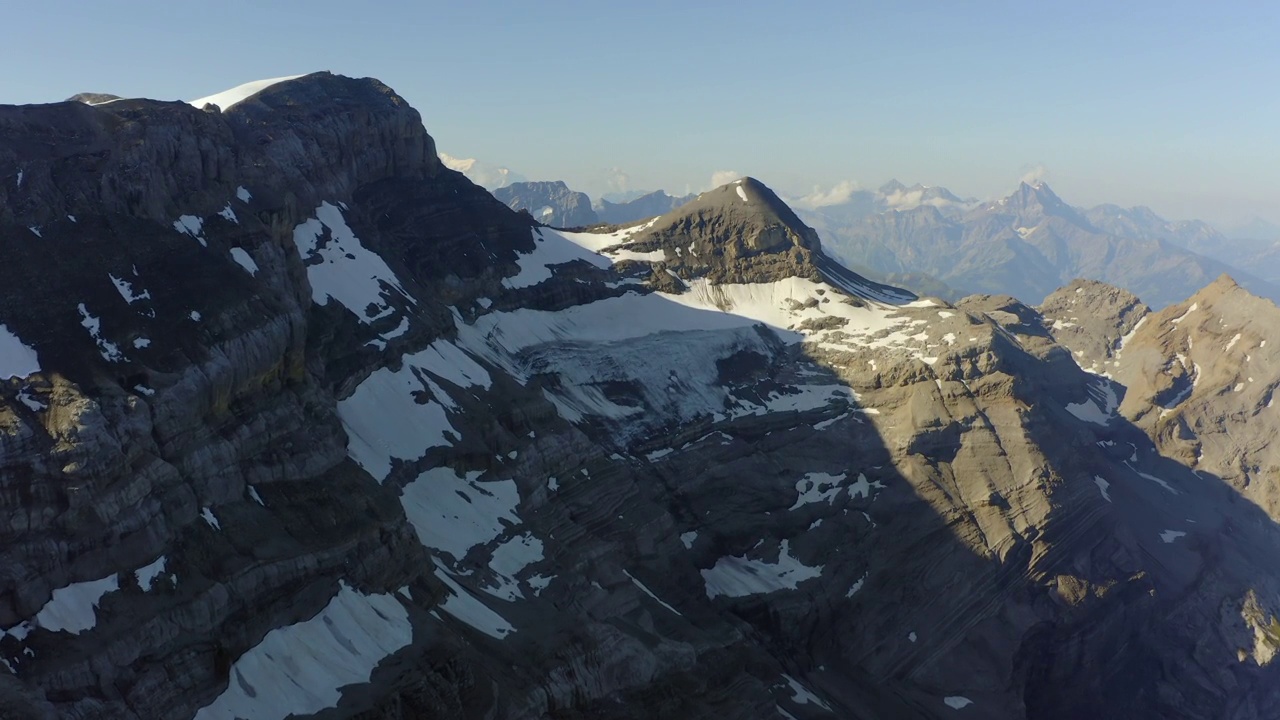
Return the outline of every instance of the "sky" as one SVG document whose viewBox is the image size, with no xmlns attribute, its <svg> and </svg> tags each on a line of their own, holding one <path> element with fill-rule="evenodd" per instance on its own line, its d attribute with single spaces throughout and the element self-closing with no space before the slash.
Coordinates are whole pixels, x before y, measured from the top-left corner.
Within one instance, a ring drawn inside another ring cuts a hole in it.
<svg viewBox="0 0 1280 720">
<path fill-rule="evenodd" d="M 1044 179 L 1070 204 L 1145 204 L 1174 219 L 1202 218 L 1225 226 L 1258 216 L 1280 224 L 1280 92 L 1280 4 L 1183 2 L 899 2 L 707 0 L 700 2 L 338 2 L 334 0 L 202 3 L 119 0 L 108 3 L 0 0 L 5 18 L 0 36 L 10 70 L 0 75 L 0 103 L 55 102 L 81 91 L 188 100 L 256 79 L 323 70 L 382 79 L 417 108 L 441 152 L 508 168 L 530 179 L 561 179 L 593 196 L 624 189 L 704 190 L 716 172 L 752 175 L 791 198 L 841 187 L 875 187 L 889 179 L 946 186 L 962 196 L 990 199 L 1009 193 L 1023 176 Z"/>
</svg>

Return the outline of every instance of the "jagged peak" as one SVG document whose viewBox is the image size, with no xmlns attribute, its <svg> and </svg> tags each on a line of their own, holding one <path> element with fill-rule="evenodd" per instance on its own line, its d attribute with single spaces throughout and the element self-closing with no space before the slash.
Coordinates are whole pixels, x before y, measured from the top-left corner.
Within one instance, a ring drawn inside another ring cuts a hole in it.
<svg viewBox="0 0 1280 720">
<path fill-rule="evenodd" d="M 883 195 L 890 195 L 894 193 L 906 192 L 908 190 L 907 186 L 896 179 L 892 179 L 882 185 L 878 190 L 879 193 Z"/>
<path fill-rule="evenodd" d="M 1248 293 L 1248 291 L 1241 287 L 1233 277 L 1226 273 L 1222 273 L 1212 282 L 1200 290 L 1188 299 L 1192 302 L 1203 300 L 1212 300 L 1231 293 L 1240 292 Z"/>
<path fill-rule="evenodd" d="M 1029 200 L 1033 199 L 1041 204 L 1056 203 L 1063 203 L 1059 197 L 1045 181 L 1037 181 L 1033 183 L 1028 183 L 1024 181 L 1020 183 L 1018 189 L 1009 197 L 1025 198 Z"/>
</svg>

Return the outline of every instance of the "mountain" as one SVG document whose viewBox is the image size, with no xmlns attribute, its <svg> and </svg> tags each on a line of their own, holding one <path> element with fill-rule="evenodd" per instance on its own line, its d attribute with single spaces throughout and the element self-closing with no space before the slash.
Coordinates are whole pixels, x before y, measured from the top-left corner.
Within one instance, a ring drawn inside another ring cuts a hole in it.
<svg viewBox="0 0 1280 720">
<path fill-rule="evenodd" d="M 517 182 L 493 191 L 496 197 L 513 209 L 527 211 L 538 221 L 554 227 L 583 227 L 596 224 L 624 225 L 662 215 L 692 200 L 696 196 L 673 197 L 660 190 L 638 196 L 625 202 L 600 201 L 594 202 L 584 193 L 572 190 L 562 181 L 540 181 L 536 182 Z"/>
<path fill-rule="evenodd" d="M 612 224 L 625 224 L 662 215 L 689 202 L 695 195 L 680 197 L 671 196 L 660 189 L 622 202 L 615 202 L 604 198 L 593 205 L 601 222 Z"/>
<path fill-rule="evenodd" d="M 879 212 L 849 223 L 830 223 L 821 230 L 833 255 L 847 263 L 881 273 L 923 273 L 963 292 L 1007 293 L 1037 301 L 1078 276 L 1123 286 L 1157 308 L 1176 302 L 1227 271 L 1258 294 L 1280 299 L 1280 286 L 1179 245 L 1193 242 L 1197 248 L 1214 244 L 1220 237 L 1204 223 L 1168 223 L 1142 207 L 1124 211 L 1109 205 L 1084 212 L 1067 204 L 1044 183 L 1022 184 L 1013 194 L 998 201 L 978 205 L 960 214 L 923 204 L 907 210 Z"/>
<path fill-rule="evenodd" d="M 1273 394 L 1280 385 L 1280 356 L 1273 329 L 1280 320 L 1280 310 L 1271 302 L 1252 295 L 1224 275 L 1184 301 L 1156 313 L 1130 302 L 1120 323 L 1113 322 L 1117 314 L 1109 309 L 1072 307 L 1067 321 L 1067 305 L 1060 300 L 1044 314 L 1053 321 L 1051 331 L 1059 340 L 1127 389 L 1117 410 L 1145 432 L 1162 454 L 1200 472 L 1224 479 L 1234 491 L 1260 507 L 1271 517 L 1280 517 L 1280 497 L 1274 482 L 1280 456 L 1272 441 Z M 1080 299 L 1099 296 L 1094 288 L 1084 285 Z M 1112 352 L 1097 352 L 1098 344 L 1110 347 Z M 1075 315 L 1085 316 L 1081 325 L 1075 326 Z M 1068 288 L 1060 293 L 1068 299 L 1073 295 Z M 1060 335 L 1065 330 L 1076 336 Z"/>
<path fill-rule="evenodd" d="M 1094 227 L 1117 236 L 1146 240 L 1165 240 L 1203 253 L 1226 240 L 1222 235 L 1206 223 L 1197 220 L 1185 221 L 1167 221 L 1149 208 L 1141 206 L 1126 209 L 1115 205 L 1105 204 L 1091 208 L 1085 213 L 1088 220 Z"/>
<path fill-rule="evenodd" d="M 1259 240 L 1273 242 L 1280 242 L 1280 226 L 1264 219 L 1255 217 L 1251 221 L 1231 228 L 1225 233 L 1227 237 L 1236 240 Z"/>
<path fill-rule="evenodd" d="M 0 562 L 0 714 L 5 717 L 272 718 L 957 718 L 1268 718 L 1280 699 L 1278 479 L 1268 464 L 1269 388 L 1279 384 L 1275 307 L 1225 279 L 1158 313 L 1121 289 L 1078 281 L 1034 308 L 1006 295 L 973 295 L 951 304 L 876 283 L 835 262 L 822 238 L 766 185 L 749 177 L 707 192 L 651 220 L 594 232 L 557 231 L 511 209 L 443 163 L 417 112 L 382 82 L 318 73 L 261 85 L 224 107 L 137 99 L 0 108 L 0 413 Z M 1078 214 L 1035 189 L 972 222 L 1076 223 Z M 943 216 L 925 204 L 893 216 Z"/>
<path fill-rule="evenodd" d="M 856 221 L 875 214 L 895 210 L 908 210 L 922 206 L 933 207 L 946 214 L 960 213 L 975 205 L 977 201 L 961 199 L 946 188 L 938 186 L 926 186 L 918 183 L 909 187 L 894 179 L 875 190 L 847 188 L 843 193 L 838 190 L 827 193 L 817 192 L 811 196 L 793 199 L 803 217 L 821 227 L 834 226 Z"/>
<path fill-rule="evenodd" d="M 540 181 L 536 182 L 518 182 L 493 190 L 494 196 L 513 210 L 523 210 L 529 212 L 538 222 L 555 227 L 577 227 L 598 224 L 600 220 L 592 207 L 590 198 L 584 193 L 573 191 L 562 181 Z"/>
</svg>

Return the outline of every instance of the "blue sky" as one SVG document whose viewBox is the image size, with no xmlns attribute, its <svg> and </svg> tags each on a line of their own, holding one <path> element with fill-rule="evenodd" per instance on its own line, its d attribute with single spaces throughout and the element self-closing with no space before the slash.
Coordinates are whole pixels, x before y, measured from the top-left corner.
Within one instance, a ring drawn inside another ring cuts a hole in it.
<svg viewBox="0 0 1280 720">
<path fill-rule="evenodd" d="M 1242 222 L 1255 214 L 1280 223 L 1280 92 L 1280 8 L 1273 4 L 1185 2 L 916 2 L 912 3 L 792 2 L 476 2 L 471 4 L 423 2 L 119 2 L 6 3 L 0 38 L 11 70 L 0 76 L 0 103 L 48 102 L 86 91 L 187 100 L 255 79 L 320 70 L 381 78 L 417 107 L 442 152 L 507 166 L 532 179 L 562 179 L 595 195 L 624 180 L 631 188 L 704 189 L 717 169 L 752 174 L 790 196 L 848 181 L 874 187 L 888 179 L 946 185 L 960 194 L 986 198 L 1009 192 L 1024 174 L 1037 168 L 1069 203 L 1147 204 L 1170 217 Z"/>
</svg>

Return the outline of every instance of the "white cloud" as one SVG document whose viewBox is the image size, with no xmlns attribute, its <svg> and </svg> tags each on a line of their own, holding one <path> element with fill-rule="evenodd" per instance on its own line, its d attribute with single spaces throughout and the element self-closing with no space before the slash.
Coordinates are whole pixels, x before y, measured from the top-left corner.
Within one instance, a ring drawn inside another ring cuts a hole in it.
<svg viewBox="0 0 1280 720">
<path fill-rule="evenodd" d="M 605 184 L 609 192 L 614 193 L 627 193 L 631 188 L 630 184 L 631 180 L 629 174 L 617 167 L 612 167 L 605 170 Z"/>
<path fill-rule="evenodd" d="M 716 188 L 727 184 L 742 177 L 737 171 L 731 170 L 717 170 L 711 174 L 711 188 Z"/>
<path fill-rule="evenodd" d="M 812 192 L 802 197 L 795 199 L 791 204 L 806 209 L 813 209 L 845 203 L 860 189 L 858 183 L 848 180 L 844 180 L 829 189 L 824 190 L 819 186 L 814 186 Z"/>
<path fill-rule="evenodd" d="M 1023 167 L 1020 182 L 1030 185 L 1034 185 L 1040 182 L 1048 182 L 1050 175 L 1050 171 L 1042 162 L 1037 164 Z"/>
<path fill-rule="evenodd" d="M 526 180 L 524 176 L 509 169 L 480 162 L 474 158 L 458 158 L 443 152 L 438 152 L 439 157 L 444 165 L 448 168 L 462 173 L 474 183 L 487 189 L 492 190 L 509 185 L 515 182 L 522 182 Z"/>
</svg>

